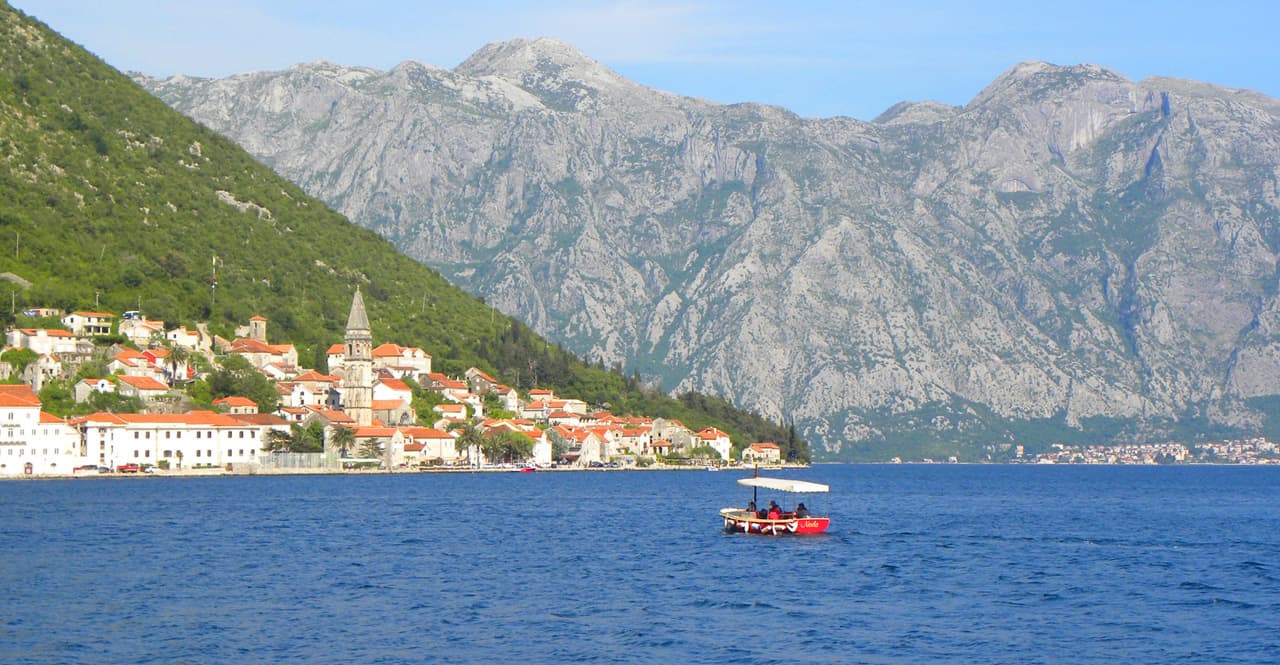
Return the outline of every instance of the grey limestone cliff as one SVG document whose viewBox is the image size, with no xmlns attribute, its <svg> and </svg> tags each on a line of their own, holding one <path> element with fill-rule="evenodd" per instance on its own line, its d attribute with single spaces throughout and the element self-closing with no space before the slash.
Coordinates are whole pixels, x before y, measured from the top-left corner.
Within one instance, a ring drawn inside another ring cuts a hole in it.
<svg viewBox="0 0 1280 665">
<path fill-rule="evenodd" d="M 1168 78 L 1133 82 L 1096 65 L 1017 64 L 960 108 L 930 102 L 898 104 L 873 121 L 801 118 L 781 108 L 753 104 L 721 105 L 646 88 L 616 74 L 562 42 L 540 39 L 489 45 L 451 71 L 408 61 L 387 72 L 318 63 L 221 79 L 137 79 L 170 105 L 234 139 L 268 165 L 463 286 L 583 355 L 624 364 L 670 389 L 694 388 L 717 393 L 774 418 L 790 418 L 834 455 L 862 457 L 895 439 L 982 443 L 1006 440 L 1026 422 L 1099 436 L 1153 435 L 1214 426 L 1261 428 L 1280 385 L 1280 313 L 1277 266 L 1280 233 L 1280 102 L 1252 93 Z"/>
</svg>

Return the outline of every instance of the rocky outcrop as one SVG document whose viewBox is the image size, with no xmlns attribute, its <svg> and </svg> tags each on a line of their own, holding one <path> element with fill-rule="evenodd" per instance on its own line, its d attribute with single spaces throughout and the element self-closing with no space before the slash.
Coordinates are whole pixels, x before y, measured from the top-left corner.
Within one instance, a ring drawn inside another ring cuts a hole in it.
<svg viewBox="0 0 1280 665">
<path fill-rule="evenodd" d="M 486 300 L 586 356 L 624 364 L 672 389 L 695 388 L 723 395 L 770 416 L 789 418 L 833 454 L 911 431 L 976 442 L 1003 436 L 989 424 L 1041 421 L 1077 428 L 1140 422 L 1151 432 L 1189 422 L 1219 422 L 1247 428 L 1259 418 L 1248 400 L 1280 393 L 1280 306 L 1276 299 L 1280 242 L 1280 103 L 1253 93 L 1164 78 L 1134 83 L 1102 67 L 1023 63 L 1006 72 L 962 108 L 928 102 L 899 104 L 872 122 L 802 118 L 779 108 L 752 104 L 720 105 L 644 88 L 555 40 L 522 40 L 485 47 L 452 71 L 408 62 L 388 72 L 318 63 L 221 79 L 138 79 L 169 104 L 234 139 L 282 174 Z"/>
</svg>

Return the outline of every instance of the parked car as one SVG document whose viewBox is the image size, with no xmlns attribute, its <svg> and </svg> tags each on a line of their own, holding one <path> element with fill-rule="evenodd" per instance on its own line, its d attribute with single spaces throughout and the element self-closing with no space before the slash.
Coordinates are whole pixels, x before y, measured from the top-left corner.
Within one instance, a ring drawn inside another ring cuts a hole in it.
<svg viewBox="0 0 1280 665">
<path fill-rule="evenodd" d="M 91 471 L 98 472 L 100 468 L 96 465 L 89 464 L 91 465 L 84 465 L 75 467 L 74 472 Z"/>
<path fill-rule="evenodd" d="M 121 473 L 138 473 L 140 470 L 140 466 L 135 463 L 128 463 L 117 466 L 117 471 Z"/>
</svg>

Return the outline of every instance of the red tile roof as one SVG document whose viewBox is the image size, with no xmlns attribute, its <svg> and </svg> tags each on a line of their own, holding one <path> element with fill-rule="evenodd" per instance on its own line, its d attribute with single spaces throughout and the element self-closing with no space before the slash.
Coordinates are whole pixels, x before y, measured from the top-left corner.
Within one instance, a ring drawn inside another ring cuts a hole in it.
<svg viewBox="0 0 1280 665">
<path fill-rule="evenodd" d="M 151 377 L 142 376 L 144 377 L 120 375 L 116 379 L 139 390 L 153 390 L 166 391 L 170 388 L 164 384 Z"/>
<path fill-rule="evenodd" d="M 59 329 L 40 329 L 22 328 L 21 331 L 29 336 L 34 336 L 43 333 L 48 337 L 74 337 L 74 334 L 68 331 Z"/>
<path fill-rule="evenodd" d="M 246 397 L 240 396 L 229 396 L 212 401 L 214 405 L 224 405 L 230 407 L 252 407 L 257 406 L 256 402 Z"/>
<path fill-rule="evenodd" d="M 404 381 L 397 379 L 382 379 L 380 382 L 383 386 L 391 390 L 406 392 L 411 392 L 411 388 Z"/>
<path fill-rule="evenodd" d="M 41 403 L 38 397 L 32 388 L 25 384 L 18 384 L 16 385 L 0 385 L 0 406 L 7 407 L 39 407 Z"/>
</svg>

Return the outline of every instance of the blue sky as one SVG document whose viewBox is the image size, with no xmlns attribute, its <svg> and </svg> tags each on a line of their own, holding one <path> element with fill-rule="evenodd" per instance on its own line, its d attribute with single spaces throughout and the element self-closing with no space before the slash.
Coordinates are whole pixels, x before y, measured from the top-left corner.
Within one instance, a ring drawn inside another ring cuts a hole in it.
<svg viewBox="0 0 1280 665">
<path fill-rule="evenodd" d="M 898 101 L 931 99 L 962 105 L 1001 72 L 1023 60 L 1043 60 L 1060 64 L 1097 63 L 1135 80 L 1154 75 L 1196 79 L 1280 97 L 1280 2 L 1139 2 L 1079 0 L 1071 3 L 883 1 L 878 2 L 682 1 L 662 2 L 488 2 L 450 3 L 374 0 L 351 2 L 303 1 L 10 0 L 14 6 L 42 20 L 118 68 L 156 75 L 184 74 L 218 76 L 320 60 L 385 69 L 407 59 L 452 68 L 484 44 L 519 37 L 551 36 L 567 41 L 618 72 L 645 85 L 726 103 L 752 101 L 781 105 L 805 116 L 845 115 L 868 120 Z"/>
</svg>

